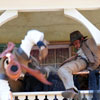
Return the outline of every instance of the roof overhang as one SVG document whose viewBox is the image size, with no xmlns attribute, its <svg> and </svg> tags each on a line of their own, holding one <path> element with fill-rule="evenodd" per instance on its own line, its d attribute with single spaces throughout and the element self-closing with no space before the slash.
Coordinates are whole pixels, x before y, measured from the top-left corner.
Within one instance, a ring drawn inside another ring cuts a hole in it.
<svg viewBox="0 0 100 100">
<path fill-rule="evenodd" d="M 21 12 L 26 11 L 46 11 L 59 10 L 66 9 L 77 8 L 79 10 L 87 10 L 96 9 L 100 8 L 100 0 L 0 0 L 0 8 L 1 12 L 3 10 L 17 10 Z"/>
</svg>

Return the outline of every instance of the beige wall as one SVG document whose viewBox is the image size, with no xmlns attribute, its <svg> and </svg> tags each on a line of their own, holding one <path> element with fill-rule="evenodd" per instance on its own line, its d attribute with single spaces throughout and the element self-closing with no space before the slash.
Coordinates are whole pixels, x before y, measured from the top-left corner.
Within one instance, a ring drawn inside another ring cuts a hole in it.
<svg viewBox="0 0 100 100">
<path fill-rule="evenodd" d="M 31 29 L 37 29 L 45 33 L 45 38 L 49 41 L 68 41 L 69 39 L 69 33 L 75 30 L 79 30 L 85 35 L 89 35 L 89 37 L 90 37 L 89 33 L 85 27 L 81 24 L 69 18 L 64 16 L 64 12 L 62 11 L 50 11 L 48 12 L 19 12 L 19 16 L 17 18 L 10 21 L 6 23 L 2 26 L 0 28 L 0 43 L 8 43 L 6 42 L 11 41 L 15 43 L 20 43 L 21 41 L 21 39 L 23 39 L 27 31 Z M 90 21 L 99 29 L 100 29 L 100 10 L 89 10 L 85 11 L 79 11 Z"/>
</svg>

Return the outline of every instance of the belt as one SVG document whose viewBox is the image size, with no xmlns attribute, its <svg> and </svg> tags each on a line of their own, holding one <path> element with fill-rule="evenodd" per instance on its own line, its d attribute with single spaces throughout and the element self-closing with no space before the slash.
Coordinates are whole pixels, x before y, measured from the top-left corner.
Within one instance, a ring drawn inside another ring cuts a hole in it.
<svg viewBox="0 0 100 100">
<path fill-rule="evenodd" d="M 87 60 L 84 58 L 80 56 L 78 56 L 78 57 L 86 62 L 86 63 L 87 68 L 89 64 Z"/>
<path fill-rule="evenodd" d="M 8 77 L 4 74 L 0 74 L 0 79 L 4 80 L 8 80 Z"/>
</svg>

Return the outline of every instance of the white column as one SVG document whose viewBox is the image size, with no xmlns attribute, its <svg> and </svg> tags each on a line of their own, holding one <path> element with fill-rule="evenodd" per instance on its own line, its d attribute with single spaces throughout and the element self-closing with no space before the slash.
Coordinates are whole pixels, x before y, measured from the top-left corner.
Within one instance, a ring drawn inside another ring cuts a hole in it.
<svg viewBox="0 0 100 100">
<path fill-rule="evenodd" d="M 89 21 L 79 12 L 75 9 L 64 9 L 64 14 L 80 22 L 86 27 L 93 37 L 97 45 L 100 45 L 100 30 L 99 30 Z"/>
</svg>

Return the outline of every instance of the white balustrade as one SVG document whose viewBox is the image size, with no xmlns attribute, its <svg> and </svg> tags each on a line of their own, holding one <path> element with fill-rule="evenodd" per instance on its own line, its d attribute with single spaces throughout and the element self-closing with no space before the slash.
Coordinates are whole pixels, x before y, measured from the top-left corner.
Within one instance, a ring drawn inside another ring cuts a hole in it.
<svg viewBox="0 0 100 100">
<path fill-rule="evenodd" d="M 50 100 L 63 100 L 64 99 L 61 94 L 63 91 L 54 91 L 50 92 L 46 91 L 44 92 L 14 92 L 13 94 L 14 100 L 47 100 L 45 99 Z M 89 90 L 82 90 L 84 91 L 80 91 L 80 100 L 83 100 L 81 99 L 86 98 L 88 100 L 92 100 L 93 96 L 93 91 L 92 90 L 88 91 Z M 98 90 L 97 93 L 100 93 L 100 90 Z M 71 100 L 73 99 L 69 99 L 67 100 Z M 19 99 L 14 98 L 16 97 Z"/>
</svg>

